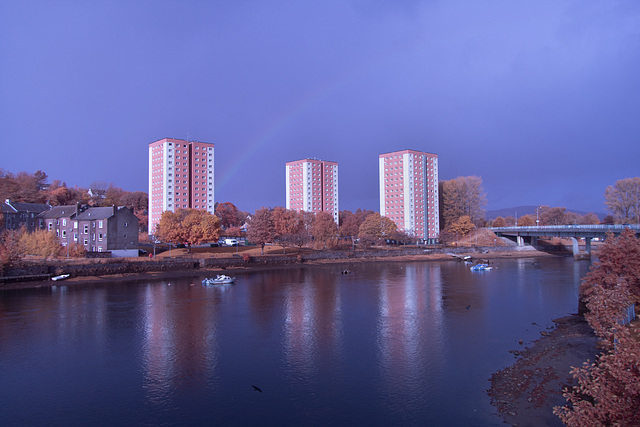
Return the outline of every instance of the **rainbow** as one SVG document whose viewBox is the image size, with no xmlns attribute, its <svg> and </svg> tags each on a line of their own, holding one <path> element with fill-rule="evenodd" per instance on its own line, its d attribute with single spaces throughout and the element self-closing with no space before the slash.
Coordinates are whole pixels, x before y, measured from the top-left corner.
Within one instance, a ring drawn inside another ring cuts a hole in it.
<svg viewBox="0 0 640 427">
<path fill-rule="evenodd" d="M 389 57 L 381 54 L 357 67 L 348 69 L 306 93 L 293 102 L 265 126 L 261 129 L 250 139 L 246 149 L 224 173 L 222 177 L 216 181 L 216 192 L 223 188 L 225 188 L 232 179 L 249 159 L 253 157 L 261 148 L 275 137 L 279 133 L 293 122 L 301 115 L 322 100 L 325 99 L 359 75 L 379 62 L 381 58 Z"/>
</svg>

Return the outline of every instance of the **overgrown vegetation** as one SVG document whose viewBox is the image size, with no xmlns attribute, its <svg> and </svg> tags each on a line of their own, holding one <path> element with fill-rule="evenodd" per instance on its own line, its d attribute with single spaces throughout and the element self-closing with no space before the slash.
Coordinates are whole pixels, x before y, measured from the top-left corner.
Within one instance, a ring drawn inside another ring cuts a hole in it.
<svg viewBox="0 0 640 427">
<path fill-rule="evenodd" d="M 634 323 L 623 324 L 630 304 L 640 302 L 640 244 L 634 233 L 627 229 L 617 239 L 610 234 L 600 252 L 600 261 L 594 264 L 580 287 L 588 311 L 584 316 L 599 338 L 604 351 L 593 363 L 585 362 L 582 367 L 574 368 L 571 373 L 579 384 L 564 393 L 569 405 L 554 408 L 554 412 L 567 426 L 640 426 L 640 330 Z"/>
<path fill-rule="evenodd" d="M 7 271 L 18 266 L 20 262 L 26 255 L 30 255 L 45 258 L 57 257 L 61 256 L 78 257 L 83 257 L 86 253 L 85 246 L 79 243 L 69 245 L 68 248 L 60 244 L 58 239 L 54 232 L 43 230 L 37 230 L 33 232 L 27 232 L 24 228 L 20 230 L 9 230 L 5 231 L 0 234 L 0 273 L 4 274 Z"/>
</svg>

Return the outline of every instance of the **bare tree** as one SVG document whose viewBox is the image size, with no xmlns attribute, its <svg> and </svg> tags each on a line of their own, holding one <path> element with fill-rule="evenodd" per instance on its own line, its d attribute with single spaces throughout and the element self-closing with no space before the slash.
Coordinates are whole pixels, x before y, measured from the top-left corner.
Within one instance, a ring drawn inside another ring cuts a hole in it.
<svg viewBox="0 0 640 427">
<path fill-rule="evenodd" d="M 477 176 L 470 176 L 466 177 L 460 177 L 447 181 L 441 181 L 440 195 L 442 207 L 441 212 L 441 227 L 444 229 L 451 225 L 464 215 L 468 216 L 474 224 L 484 217 L 484 209 L 487 203 L 485 194 L 482 185 L 482 179 Z"/>
<path fill-rule="evenodd" d="M 627 178 L 616 181 L 615 185 L 607 187 L 604 194 L 605 202 L 610 213 L 623 222 L 627 222 L 631 221 L 635 222 L 639 221 L 640 207 L 640 177 Z"/>
</svg>

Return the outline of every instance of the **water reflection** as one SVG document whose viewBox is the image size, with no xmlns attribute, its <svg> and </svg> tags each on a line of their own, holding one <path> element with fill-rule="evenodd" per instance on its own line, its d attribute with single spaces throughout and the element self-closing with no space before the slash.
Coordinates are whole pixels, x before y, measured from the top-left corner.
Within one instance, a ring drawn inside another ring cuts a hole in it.
<svg viewBox="0 0 640 427">
<path fill-rule="evenodd" d="M 335 275 L 323 273 L 315 275 L 306 274 L 302 283 L 286 285 L 284 292 L 285 307 L 284 332 L 284 352 L 291 369 L 303 375 L 311 375 L 318 364 L 318 359 L 328 357 L 340 357 L 339 352 L 342 347 L 341 342 L 341 305 L 340 296 Z M 331 354 L 323 354 L 328 350 Z"/>
<path fill-rule="evenodd" d="M 66 420 L 72 412 L 78 425 L 108 420 L 116 424 L 253 424 L 268 421 L 274 424 L 419 424 L 494 425 L 485 391 L 490 374 L 512 362 L 510 353 L 519 339 L 530 340 L 540 335 L 531 323 L 542 324 L 576 310 L 578 284 L 589 264 L 568 259 L 499 261 L 493 271 L 475 275 L 463 263 L 384 263 L 349 266 L 354 273 L 342 276 L 343 267 L 315 267 L 242 274 L 234 287 L 203 287 L 197 279 L 151 282 L 127 282 L 90 287 L 0 293 L 0 375 L 4 386 L 0 391 L 0 411 L 9 425 L 29 425 Z M 266 391 L 262 395 L 249 388 L 254 381 Z"/>
<path fill-rule="evenodd" d="M 148 285 L 142 289 L 142 311 L 144 388 L 149 392 L 149 402 L 160 404 L 166 401 L 176 389 L 199 387 L 196 383 L 206 384 L 206 380 L 216 367 L 217 341 L 218 306 L 221 300 L 220 293 L 230 291 L 230 287 L 204 287 L 199 284 L 180 285 Z"/>
<path fill-rule="evenodd" d="M 441 276 L 439 266 L 433 268 L 413 266 L 408 266 L 394 278 L 388 277 L 379 284 L 379 314 L 377 324 L 379 356 L 379 366 L 385 387 L 413 396 L 416 388 L 425 383 L 425 374 L 428 370 L 427 366 L 441 359 L 442 350 L 442 337 L 445 332 L 442 319 L 443 309 Z M 424 343 L 428 342 L 429 352 L 425 351 Z"/>
</svg>

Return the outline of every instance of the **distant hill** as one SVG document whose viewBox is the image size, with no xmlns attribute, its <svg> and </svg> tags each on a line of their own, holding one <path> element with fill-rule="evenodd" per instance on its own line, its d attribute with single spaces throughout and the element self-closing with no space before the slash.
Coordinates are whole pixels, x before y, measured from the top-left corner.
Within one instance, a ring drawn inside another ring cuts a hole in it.
<svg viewBox="0 0 640 427">
<path fill-rule="evenodd" d="M 494 219 L 500 216 L 504 218 L 510 216 L 514 217 L 517 215 L 519 217 L 529 214 L 535 218 L 536 214 L 536 208 L 539 206 L 518 206 L 516 207 L 499 209 L 495 210 L 490 210 L 486 212 L 486 219 Z M 581 211 L 567 208 L 567 212 L 572 212 L 580 215 L 584 215 L 590 212 Z M 608 214 L 600 212 L 594 212 L 600 220 L 602 219 Z"/>
</svg>

